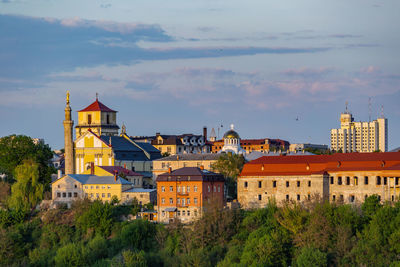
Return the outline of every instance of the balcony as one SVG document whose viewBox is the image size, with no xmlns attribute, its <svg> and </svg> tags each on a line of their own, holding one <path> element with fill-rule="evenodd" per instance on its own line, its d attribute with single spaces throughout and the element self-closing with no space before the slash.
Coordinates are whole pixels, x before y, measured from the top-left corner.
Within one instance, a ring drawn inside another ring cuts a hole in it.
<svg viewBox="0 0 400 267">
<path fill-rule="evenodd" d="M 185 203 L 184 204 L 180 203 L 176 205 L 178 208 L 188 208 L 189 206 L 189 204 Z"/>
<path fill-rule="evenodd" d="M 189 194 L 189 192 L 177 192 L 177 195 L 180 196 L 188 196 Z"/>
</svg>

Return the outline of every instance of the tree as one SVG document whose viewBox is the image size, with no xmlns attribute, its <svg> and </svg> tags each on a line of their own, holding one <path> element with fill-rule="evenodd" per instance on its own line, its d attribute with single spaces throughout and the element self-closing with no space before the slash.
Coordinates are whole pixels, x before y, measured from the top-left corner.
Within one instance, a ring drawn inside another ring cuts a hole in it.
<svg viewBox="0 0 400 267">
<path fill-rule="evenodd" d="M 312 248 L 308 247 L 305 247 L 301 249 L 300 253 L 297 257 L 295 261 L 295 266 L 300 267 L 317 266 L 321 267 L 328 266 L 327 259 L 327 254 L 317 249 Z"/>
<path fill-rule="evenodd" d="M 51 181 L 51 174 L 55 172 L 55 169 L 50 165 L 50 161 L 53 157 L 53 153 L 48 145 L 41 142 L 34 143 L 32 138 L 22 135 L 12 135 L 0 138 L 0 173 L 4 173 L 7 177 L 8 181 L 15 181 L 15 168 L 23 163 L 24 161 L 29 159 L 35 161 L 39 166 L 39 181 L 45 185 L 47 189 Z"/>
<path fill-rule="evenodd" d="M 228 196 L 229 196 L 235 199 L 236 197 L 236 189 L 237 191 L 236 185 L 237 179 L 242 169 L 245 162 L 243 155 L 241 155 L 230 153 L 223 153 L 218 159 L 212 166 L 212 169 L 224 175 L 226 182 L 228 192 Z"/>
<path fill-rule="evenodd" d="M 15 177 L 17 181 L 12 185 L 11 190 L 11 196 L 9 199 L 9 208 L 16 210 L 21 210 L 28 211 L 33 208 L 42 200 L 43 196 L 44 186 L 39 180 L 39 165 L 31 160 L 26 160 L 23 164 L 16 167 L 15 172 Z"/>
</svg>

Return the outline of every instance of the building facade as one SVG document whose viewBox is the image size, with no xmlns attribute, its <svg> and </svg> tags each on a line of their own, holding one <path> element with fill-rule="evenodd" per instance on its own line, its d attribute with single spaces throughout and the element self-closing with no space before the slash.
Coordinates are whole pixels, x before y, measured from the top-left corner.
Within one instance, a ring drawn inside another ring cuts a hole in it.
<svg viewBox="0 0 400 267">
<path fill-rule="evenodd" d="M 109 108 L 99 101 L 97 97 L 95 101 L 87 107 L 78 112 L 78 123 L 75 129 L 77 139 L 73 140 L 73 122 L 71 118 L 71 111 L 69 97 L 69 92 L 67 95 L 67 104 L 65 110 L 64 130 L 65 146 L 65 174 L 83 174 L 90 170 L 92 164 L 95 166 L 120 166 L 139 173 L 144 176 L 144 180 L 151 183 L 152 173 L 152 161 L 161 157 L 161 152 L 149 143 L 133 141 L 127 134 L 125 126 L 122 126 L 122 130 L 120 134 L 118 132 L 119 128 L 117 124 L 116 111 Z"/>
<path fill-rule="evenodd" d="M 157 177 L 157 210 L 159 222 L 168 223 L 175 220 L 179 220 L 184 223 L 192 222 L 201 216 L 204 210 L 209 206 L 216 205 L 221 208 L 223 207 L 225 202 L 224 187 L 224 180 L 223 176 L 197 167 L 185 167 L 172 171 L 171 169 L 166 173 L 162 174 Z"/>
<path fill-rule="evenodd" d="M 154 136 L 131 137 L 134 141 L 146 142 L 150 143 L 162 153 L 164 154 L 171 155 L 195 154 L 210 153 L 211 151 L 211 144 L 207 140 L 207 132 L 205 127 L 203 135 L 186 134 L 180 135 L 163 135 L 158 133 Z"/>
<path fill-rule="evenodd" d="M 300 202 L 312 200 L 316 198 L 347 203 L 362 203 L 367 196 L 376 195 L 383 201 L 391 201 L 398 200 L 400 192 L 399 180 L 400 176 L 400 152 L 387 152 L 385 153 L 349 153 L 345 154 L 339 153 L 331 155 L 263 157 L 245 164 L 238 181 L 238 200 L 244 208 L 255 208 L 264 207 L 269 201 L 274 200 L 280 205 L 287 201 L 296 201 Z"/>
<path fill-rule="evenodd" d="M 355 122 L 352 114 L 347 111 L 343 113 L 342 112 L 340 118 L 341 124 L 341 128 L 337 129 L 331 129 L 331 149 L 335 151 L 340 151 L 345 153 L 352 152 L 372 152 L 377 151 L 384 152 L 388 152 L 388 123 L 387 119 L 382 117 L 370 122 Z"/>
<path fill-rule="evenodd" d="M 58 179 L 52 183 L 52 200 L 54 204 L 63 203 L 70 205 L 73 201 L 86 198 L 92 200 L 100 200 L 104 202 L 108 201 L 109 203 L 115 196 L 122 204 L 131 202 L 136 197 L 140 204 L 155 203 L 156 193 L 155 189 L 134 188 L 130 182 L 116 175 L 112 176 L 102 176 L 82 174 L 69 174 Z"/>
</svg>

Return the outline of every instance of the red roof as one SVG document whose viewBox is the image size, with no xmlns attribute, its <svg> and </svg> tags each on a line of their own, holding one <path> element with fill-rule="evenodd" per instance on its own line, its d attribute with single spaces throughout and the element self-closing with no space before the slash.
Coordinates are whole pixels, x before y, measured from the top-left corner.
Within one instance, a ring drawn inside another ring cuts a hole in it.
<svg viewBox="0 0 400 267">
<path fill-rule="evenodd" d="M 387 152 L 383 153 L 339 153 L 332 155 L 293 156 L 279 156 L 275 157 L 267 156 L 254 160 L 245 165 L 240 176 L 254 176 L 293 175 L 320 174 L 326 172 L 355 171 L 370 171 L 374 170 L 378 171 L 383 170 L 400 170 L 400 152 Z"/>
<path fill-rule="evenodd" d="M 96 99 L 96 101 L 95 101 L 91 104 L 85 108 L 77 112 L 93 111 L 97 111 L 112 112 L 118 112 L 109 108 L 102 103 Z"/>
<path fill-rule="evenodd" d="M 118 175 L 125 174 L 127 176 L 143 176 L 142 174 L 134 172 L 130 170 L 120 166 L 99 166 L 99 167 L 108 172 L 112 174 L 114 174 L 114 171 L 117 171 L 118 173 Z"/>
</svg>

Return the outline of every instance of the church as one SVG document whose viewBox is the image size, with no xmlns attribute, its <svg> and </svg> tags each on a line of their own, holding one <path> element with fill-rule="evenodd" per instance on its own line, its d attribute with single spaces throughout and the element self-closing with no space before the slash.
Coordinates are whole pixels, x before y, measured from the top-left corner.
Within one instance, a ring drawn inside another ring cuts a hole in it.
<svg viewBox="0 0 400 267">
<path fill-rule="evenodd" d="M 146 177 L 152 178 L 152 161 L 161 158 L 161 152 L 149 143 L 133 141 L 126 132 L 126 128 L 123 124 L 120 134 L 117 122 L 117 111 L 111 109 L 99 101 L 97 95 L 95 101 L 85 108 L 78 111 L 78 123 L 75 129 L 76 140 L 73 140 L 73 127 L 74 123 L 71 117 L 71 110 L 68 92 L 65 111 L 64 129 L 65 147 L 65 174 L 91 174 L 93 166 L 119 166 L 143 175 L 146 182 Z M 147 180 L 149 184 L 152 180 Z"/>
</svg>

